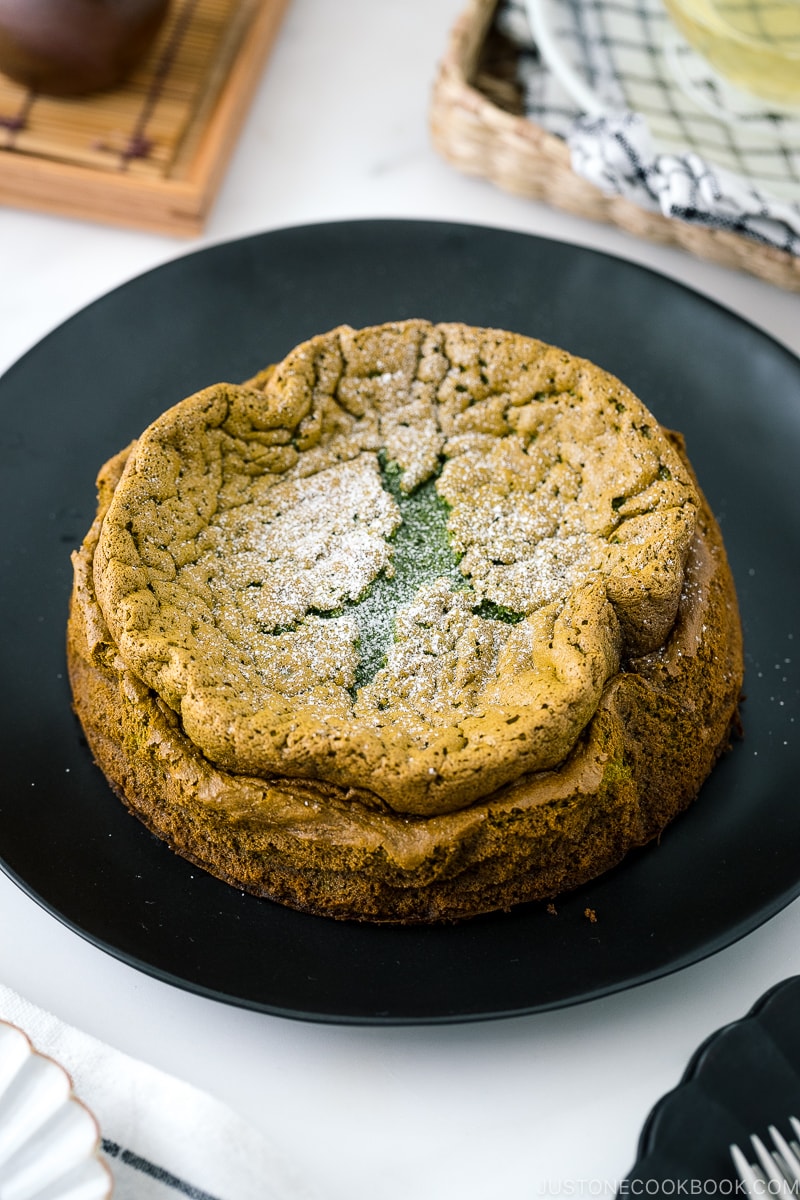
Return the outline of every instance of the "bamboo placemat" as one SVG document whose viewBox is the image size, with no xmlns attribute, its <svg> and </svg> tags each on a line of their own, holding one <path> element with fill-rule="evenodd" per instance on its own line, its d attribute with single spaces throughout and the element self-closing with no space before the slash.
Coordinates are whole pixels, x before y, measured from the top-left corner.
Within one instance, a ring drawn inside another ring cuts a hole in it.
<svg viewBox="0 0 800 1200">
<path fill-rule="evenodd" d="M 699 257 L 748 272 L 784 288 L 800 292 L 800 258 L 730 231 L 706 228 L 649 211 L 618 195 L 609 195 L 573 172 L 567 143 L 524 116 L 516 73 L 515 48 L 497 32 L 493 23 L 498 0 L 471 0 L 454 26 L 434 86 L 430 114 L 432 138 L 441 155 L 465 173 L 482 176 L 506 190 L 531 199 L 542 200 L 571 213 L 616 225 L 637 236 L 661 243 L 676 245 Z"/>
<path fill-rule="evenodd" d="M 36 94 L 0 74 L 0 203 L 187 236 L 197 234 L 202 228 L 288 0 L 173 0 L 167 19 L 150 53 L 120 88 L 85 97 L 65 99 Z"/>
</svg>

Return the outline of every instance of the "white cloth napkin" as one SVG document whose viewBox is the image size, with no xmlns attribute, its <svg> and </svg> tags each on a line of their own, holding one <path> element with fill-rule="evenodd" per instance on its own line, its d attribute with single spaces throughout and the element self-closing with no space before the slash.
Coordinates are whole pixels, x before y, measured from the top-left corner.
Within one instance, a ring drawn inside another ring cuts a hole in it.
<svg viewBox="0 0 800 1200">
<path fill-rule="evenodd" d="M 262 1134 L 222 1103 L 194 1087 L 129 1056 L 64 1023 L 0 983 L 0 1017 L 24 1030 L 36 1050 L 56 1060 L 71 1076 L 76 1096 L 91 1110 L 100 1126 L 103 1152 L 114 1178 L 114 1200 L 178 1200 L 185 1196 L 200 1200 L 307 1200 L 310 1196 Z"/>
<path fill-rule="evenodd" d="M 659 210 L 666 216 L 740 233 L 796 255 L 800 254 L 800 205 L 787 203 L 770 196 L 750 181 L 720 167 L 713 167 L 696 153 L 670 154 L 658 152 L 645 122 L 640 115 L 629 113 L 577 119 L 568 137 L 574 170 L 608 193 L 624 195 L 644 208 Z"/>
</svg>

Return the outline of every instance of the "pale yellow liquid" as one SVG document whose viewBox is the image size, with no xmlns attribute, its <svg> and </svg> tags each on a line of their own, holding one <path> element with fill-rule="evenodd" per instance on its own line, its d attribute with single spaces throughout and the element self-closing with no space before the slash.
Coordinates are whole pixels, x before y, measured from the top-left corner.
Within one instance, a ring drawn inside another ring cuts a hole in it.
<svg viewBox="0 0 800 1200">
<path fill-rule="evenodd" d="M 800 105 L 800 0 L 664 0 L 667 9 L 677 27 L 689 43 L 722 75 L 732 83 L 761 98 L 782 105 Z"/>
</svg>

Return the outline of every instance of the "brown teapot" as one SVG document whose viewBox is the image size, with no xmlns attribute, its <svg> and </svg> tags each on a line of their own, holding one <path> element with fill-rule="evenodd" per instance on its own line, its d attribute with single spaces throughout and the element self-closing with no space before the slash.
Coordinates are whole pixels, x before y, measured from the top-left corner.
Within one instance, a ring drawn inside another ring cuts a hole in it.
<svg viewBox="0 0 800 1200">
<path fill-rule="evenodd" d="M 0 0 L 0 72 L 36 91 L 57 95 L 78 95 L 110 88 L 120 83 L 151 45 L 166 15 L 170 0 Z"/>
</svg>

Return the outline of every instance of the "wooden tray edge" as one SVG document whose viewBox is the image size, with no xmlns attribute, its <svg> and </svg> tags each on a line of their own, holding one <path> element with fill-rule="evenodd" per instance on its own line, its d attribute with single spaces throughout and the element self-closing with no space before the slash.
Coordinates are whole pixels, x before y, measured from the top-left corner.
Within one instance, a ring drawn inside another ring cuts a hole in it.
<svg viewBox="0 0 800 1200">
<path fill-rule="evenodd" d="M 0 179 L 0 203 L 17 208 L 180 237 L 194 237 L 201 233 L 218 191 L 289 1 L 285 0 L 263 0 L 246 33 L 230 73 L 221 89 L 189 170 L 184 179 L 151 179 L 89 170 L 82 167 L 22 155 L 4 154 Z"/>
</svg>

